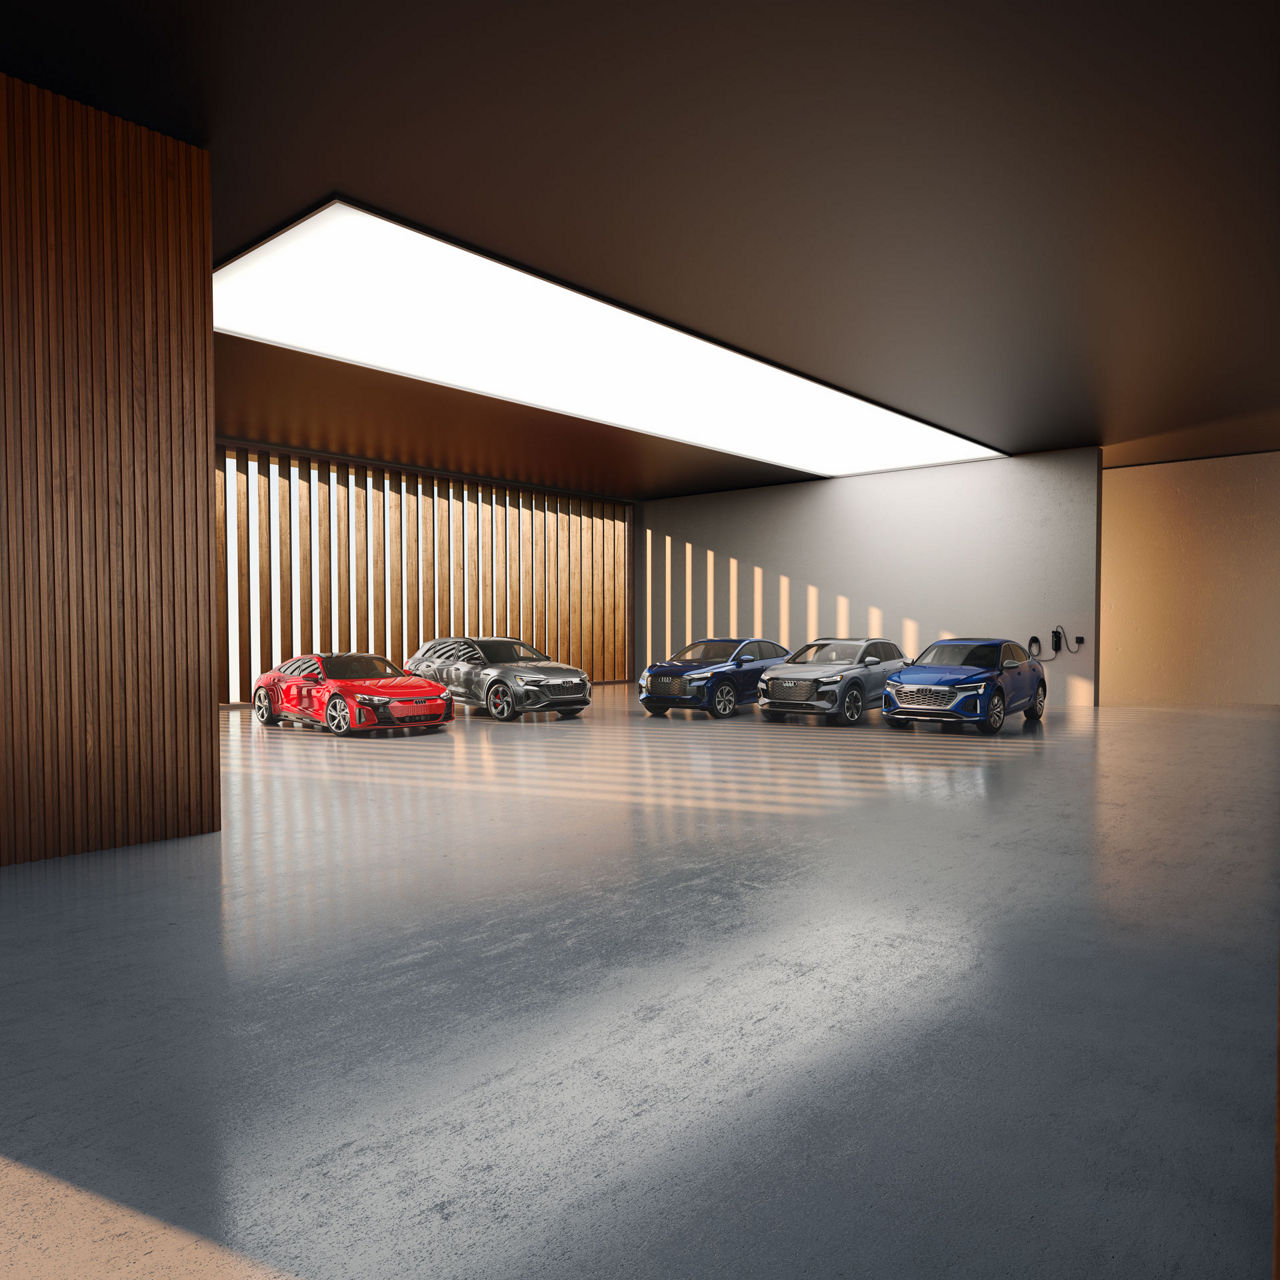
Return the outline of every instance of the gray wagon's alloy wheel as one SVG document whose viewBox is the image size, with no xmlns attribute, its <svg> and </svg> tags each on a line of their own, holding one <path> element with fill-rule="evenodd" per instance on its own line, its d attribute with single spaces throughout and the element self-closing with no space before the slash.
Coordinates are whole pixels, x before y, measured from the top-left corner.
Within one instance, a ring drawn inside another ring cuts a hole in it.
<svg viewBox="0 0 1280 1280">
<path fill-rule="evenodd" d="M 1044 713 L 1047 691 L 1044 682 L 1039 682 L 1033 704 L 1027 708 L 1024 713 L 1026 720 L 1031 721 L 1037 721 L 1041 719 Z"/>
<path fill-rule="evenodd" d="M 863 697 L 860 689 L 855 685 L 850 687 L 841 700 L 839 707 L 833 718 L 838 724 L 849 725 L 855 724 L 861 717 L 863 712 Z"/>
<path fill-rule="evenodd" d="M 330 698 L 326 707 L 325 716 L 325 722 L 328 729 L 336 736 L 345 736 L 351 732 L 351 721 L 350 712 L 345 699 L 340 695 L 336 694 Z"/>
<path fill-rule="evenodd" d="M 991 735 L 998 733 L 1005 721 L 1005 700 L 1002 690 L 996 689 L 991 695 L 986 716 L 978 725 L 981 732 Z"/>
<path fill-rule="evenodd" d="M 274 725 L 278 723 L 278 718 L 273 714 L 269 692 L 264 688 L 259 688 L 255 693 L 253 706 L 256 719 L 263 725 Z"/>
<path fill-rule="evenodd" d="M 655 716 L 663 716 L 667 715 L 669 708 L 660 706 L 654 706 L 650 705 L 645 707 L 646 712 L 650 715 Z"/>
<path fill-rule="evenodd" d="M 733 715 L 737 708 L 737 696 L 733 686 L 726 681 L 717 685 L 713 692 L 710 707 L 712 715 L 716 718 L 727 718 Z"/>
<path fill-rule="evenodd" d="M 509 687 L 501 682 L 497 682 L 489 689 L 486 699 L 486 706 L 489 713 L 496 721 L 507 722 L 515 718 L 517 711 L 514 695 Z"/>
</svg>

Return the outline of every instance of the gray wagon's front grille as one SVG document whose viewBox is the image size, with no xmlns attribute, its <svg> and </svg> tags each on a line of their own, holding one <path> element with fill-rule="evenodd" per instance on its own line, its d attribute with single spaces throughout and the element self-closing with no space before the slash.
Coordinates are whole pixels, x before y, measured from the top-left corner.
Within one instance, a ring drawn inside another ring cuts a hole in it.
<svg viewBox="0 0 1280 1280">
<path fill-rule="evenodd" d="M 581 697 L 585 691 L 585 686 L 582 681 L 574 680 L 566 680 L 558 682 L 547 682 L 543 687 L 548 696 L 553 698 L 564 697 Z"/>
<path fill-rule="evenodd" d="M 769 701 L 811 701 L 816 696 L 817 684 L 815 680 L 774 678 L 767 681 L 767 690 Z"/>
<path fill-rule="evenodd" d="M 896 694 L 899 705 L 905 707 L 935 709 L 949 708 L 957 697 L 955 689 L 944 687 L 903 686 Z"/>
<path fill-rule="evenodd" d="M 648 691 L 652 694 L 665 697 L 678 697 L 685 696 L 688 690 L 686 679 L 681 677 L 654 676 L 649 679 Z"/>
</svg>

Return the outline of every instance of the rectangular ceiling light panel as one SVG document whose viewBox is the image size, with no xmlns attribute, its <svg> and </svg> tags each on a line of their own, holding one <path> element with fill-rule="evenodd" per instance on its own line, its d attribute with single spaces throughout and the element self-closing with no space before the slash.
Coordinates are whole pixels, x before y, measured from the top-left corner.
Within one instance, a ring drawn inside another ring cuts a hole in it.
<svg viewBox="0 0 1280 1280">
<path fill-rule="evenodd" d="M 214 278 L 214 318 L 216 330 L 725 452 L 829 476 L 999 456 L 994 451 L 908 418 L 349 206 L 335 202 L 216 271 Z"/>
</svg>

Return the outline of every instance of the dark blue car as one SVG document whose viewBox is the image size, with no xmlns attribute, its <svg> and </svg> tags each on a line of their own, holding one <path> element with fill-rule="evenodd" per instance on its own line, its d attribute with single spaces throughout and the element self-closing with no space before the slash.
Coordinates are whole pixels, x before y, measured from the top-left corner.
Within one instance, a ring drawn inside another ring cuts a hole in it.
<svg viewBox="0 0 1280 1280">
<path fill-rule="evenodd" d="M 905 729 L 917 720 L 976 725 L 984 734 L 998 733 L 1007 716 L 1021 710 L 1028 720 L 1039 720 L 1043 715 L 1047 691 L 1043 666 L 1015 641 L 996 639 L 946 639 L 931 645 L 920 657 L 893 675 L 887 682 L 882 713 L 889 725 Z"/>
<path fill-rule="evenodd" d="M 740 704 L 756 702 L 758 681 L 763 671 L 787 656 L 789 652 L 779 644 L 760 638 L 740 639 L 704 639 L 688 646 L 666 661 L 652 664 L 641 673 L 638 683 L 641 704 L 652 715 L 665 715 L 672 707 L 704 711 L 717 718 L 732 716 Z"/>
</svg>

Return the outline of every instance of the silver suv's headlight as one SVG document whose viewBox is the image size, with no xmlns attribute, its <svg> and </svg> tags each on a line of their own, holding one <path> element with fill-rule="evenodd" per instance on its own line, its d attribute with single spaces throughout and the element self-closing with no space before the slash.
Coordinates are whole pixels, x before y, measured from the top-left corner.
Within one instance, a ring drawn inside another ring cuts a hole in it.
<svg viewBox="0 0 1280 1280">
<path fill-rule="evenodd" d="M 819 678 L 818 683 L 820 686 L 838 683 L 844 678 L 842 675 L 833 675 Z"/>
</svg>

